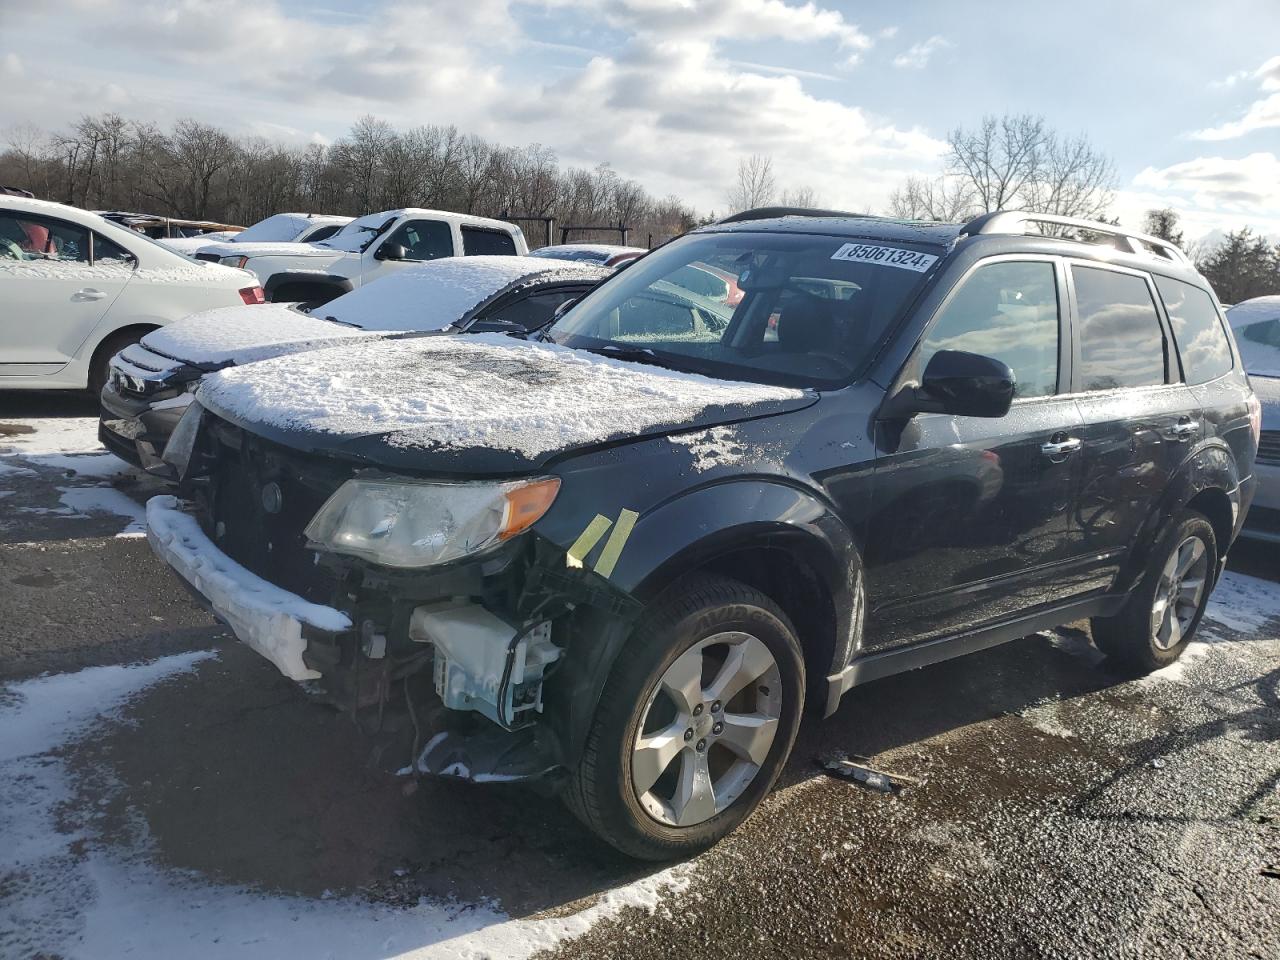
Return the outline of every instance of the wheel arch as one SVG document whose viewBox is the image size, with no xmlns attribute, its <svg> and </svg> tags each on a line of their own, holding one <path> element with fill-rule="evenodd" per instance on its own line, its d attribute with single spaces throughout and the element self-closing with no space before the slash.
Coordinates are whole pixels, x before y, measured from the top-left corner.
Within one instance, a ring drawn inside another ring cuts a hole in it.
<svg viewBox="0 0 1280 960">
<path fill-rule="evenodd" d="M 805 654 L 811 692 L 822 691 L 816 702 L 822 703 L 828 676 L 844 667 L 860 638 L 861 559 L 853 538 L 842 522 L 813 494 L 782 483 L 752 480 L 718 484 L 696 490 L 664 504 L 639 518 L 610 580 L 614 587 L 646 606 L 697 573 L 711 573 L 739 580 L 769 596 L 791 619 Z M 570 650 L 557 677 L 563 706 L 552 719 L 570 763 L 578 756 L 609 673 L 634 624 L 583 610 L 571 627 Z"/>
<path fill-rule="evenodd" d="M 271 275 L 263 284 L 265 299 L 270 302 L 277 302 L 277 295 L 283 290 L 294 288 L 333 294 L 327 299 L 333 299 L 355 289 L 354 284 L 350 278 L 337 275 L 283 271 Z"/>
<path fill-rule="evenodd" d="M 84 368 L 86 387 L 91 382 L 92 372 L 104 357 L 103 352 L 112 342 L 128 335 L 136 335 L 138 339 L 159 328 L 161 324 L 145 322 L 134 322 L 117 327 L 110 328 L 97 337 L 91 350 L 87 352 L 88 360 Z"/>
<path fill-rule="evenodd" d="M 1235 535 L 1240 504 L 1240 476 L 1234 455 L 1223 441 L 1213 440 L 1202 445 L 1190 454 L 1172 478 L 1156 506 L 1145 521 L 1128 559 L 1121 571 L 1118 587 L 1126 591 L 1137 584 L 1145 571 L 1145 565 L 1160 533 L 1171 519 L 1184 509 L 1191 509 L 1204 515 L 1211 525 L 1218 543 L 1218 567 L 1214 573 L 1215 577 L 1220 574 L 1226 553 Z"/>
</svg>

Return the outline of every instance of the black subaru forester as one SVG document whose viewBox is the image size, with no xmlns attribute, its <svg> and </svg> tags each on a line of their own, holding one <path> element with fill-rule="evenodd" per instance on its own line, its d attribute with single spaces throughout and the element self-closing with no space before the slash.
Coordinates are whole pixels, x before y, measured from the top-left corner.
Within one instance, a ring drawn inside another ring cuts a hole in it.
<svg viewBox="0 0 1280 960">
<path fill-rule="evenodd" d="M 741 822 L 769 790 L 789 754 L 806 701 L 827 714 L 857 685 L 1083 618 L 1111 661 L 1137 674 L 1173 662 L 1191 639 L 1251 501 L 1260 412 L 1211 288 L 1172 244 L 1100 224 L 1018 213 L 991 213 L 962 226 L 906 222 L 817 211 L 770 209 L 738 215 L 670 242 L 601 283 L 532 343 L 507 337 L 439 338 L 347 347 L 249 365 L 208 378 L 164 454 L 182 475 L 180 494 L 147 505 L 152 546 L 246 642 L 314 694 L 347 708 L 373 731 L 411 739 L 409 771 L 478 781 L 535 780 L 559 789 L 586 826 L 627 854 L 657 860 L 710 846 Z"/>
</svg>

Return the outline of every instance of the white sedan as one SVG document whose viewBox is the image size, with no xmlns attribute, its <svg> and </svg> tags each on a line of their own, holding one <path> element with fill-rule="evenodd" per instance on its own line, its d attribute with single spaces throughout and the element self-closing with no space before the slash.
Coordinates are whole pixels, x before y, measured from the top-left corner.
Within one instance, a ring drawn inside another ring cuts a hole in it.
<svg viewBox="0 0 1280 960">
<path fill-rule="evenodd" d="M 142 235 L 89 212 L 71 206 L 12 196 L 0 196 L 0 389 L 100 389 L 106 381 L 112 356 L 150 331 L 198 311 L 222 306 L 261 303 L 264 297 L 255 277 L 244 270 L 191 260 Z"/>
</svg>

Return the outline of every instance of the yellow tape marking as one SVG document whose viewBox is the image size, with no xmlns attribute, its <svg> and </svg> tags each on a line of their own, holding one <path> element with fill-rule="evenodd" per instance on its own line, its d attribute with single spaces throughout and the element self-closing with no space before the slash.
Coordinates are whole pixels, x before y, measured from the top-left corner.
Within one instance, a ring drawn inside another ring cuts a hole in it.
<svg viewBox="0 0 1280 960">
<path fill-rule="evenodd" d="M 596 545 L 608 530 L 612 523 L 607 517 L 597 514 L 589 523 L 568 550 L 566 558 L 566 566 L 573 568 L 578 568 L 582 567 L 584 559 Z"/>
<path fill-rule="evenodd" d="M 621 509 L 617 522 L 594 567 L 596 572 L 607 579 L 613 571 L 620 554 L 626 543 L 638 518 L 638 513 L 628 509 Z"/>
</svg>

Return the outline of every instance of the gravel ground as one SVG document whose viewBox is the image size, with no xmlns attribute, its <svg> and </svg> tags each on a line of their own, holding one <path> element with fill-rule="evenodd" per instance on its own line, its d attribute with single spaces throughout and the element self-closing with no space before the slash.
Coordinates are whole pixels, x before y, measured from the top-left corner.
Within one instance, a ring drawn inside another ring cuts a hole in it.
<svg viewBox="0 0 1280 960">
<path fill-rule="evenodd" d="M 780 786 L 738 834 L 691 863 L 660 869 L 628 862 L 586 836 L 557 801 L 527 790 L 403 781 L 379 772 L 384 758 L 341 716 L 316 705 L 192 604 L 137 537 L 136 506 L 158 488 L 94 448 L 88 403 L 72 397 L 0 397 L 0 709 L 0 957 L 341 957 L 926 957 L 1280 957 L 1280 586 L 1276 552 L 1240 544 L 1211 609 L 1203 639 L 1176 667 L 1136 682 L 1108 671 L 1080 625 L 860 688 L 829 721 L 806 724 Z M 821 773 L 819 757 L 859 755 L 912 781 L 898 794 L 879 793 Z"/>
</svg>

